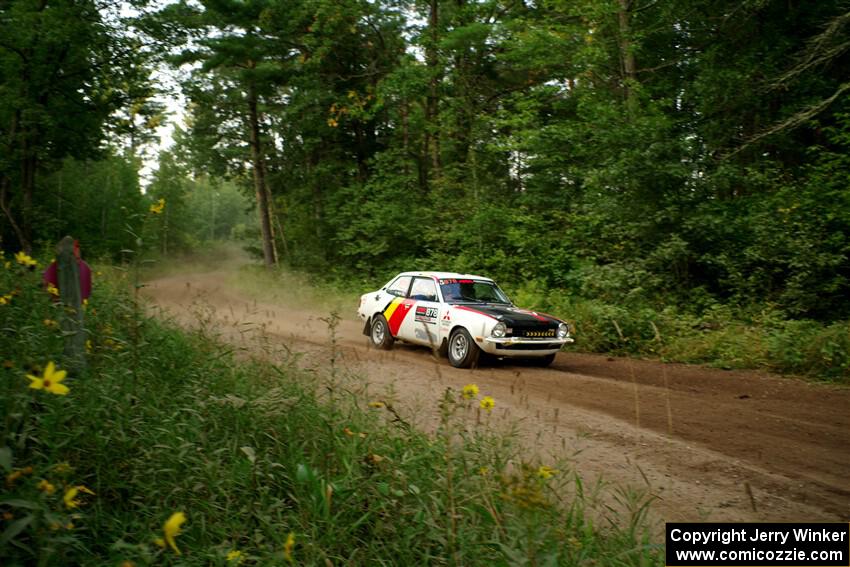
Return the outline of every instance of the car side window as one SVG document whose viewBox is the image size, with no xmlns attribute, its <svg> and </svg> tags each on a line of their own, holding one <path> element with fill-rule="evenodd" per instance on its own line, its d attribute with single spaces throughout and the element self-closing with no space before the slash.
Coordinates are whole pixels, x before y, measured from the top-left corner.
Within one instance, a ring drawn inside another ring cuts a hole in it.
<svg viewBox="0 0 850 567">
<path fill-rule="evenodd" d="M 432 301 L 437 301 L 437 293 L 436 286 L 433 280 L 429 278 L 420 278 L 418 277 L 413 280 L 413 284 L 410 293 L 410 298 L 415 300 Z"/>
<path fill-rule="evenodd" d="M 399 297 L 406 297 L 409 286 L 410 286 L 411 278 L 410 276 L 403 276 L 396 279 L 391 285 L 387 287 L 386 291 L 390 294 Z"/>
</svg>

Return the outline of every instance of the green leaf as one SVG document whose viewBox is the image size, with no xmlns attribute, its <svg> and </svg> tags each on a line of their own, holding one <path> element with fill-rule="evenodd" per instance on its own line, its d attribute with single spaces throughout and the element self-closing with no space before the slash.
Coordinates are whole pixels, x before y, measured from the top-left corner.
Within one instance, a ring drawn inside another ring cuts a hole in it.
<svg viewBox="0 0 850 567">
<path fill-rule="evenodd" d="M 256 454 L 253 448 L 249 446 L 244 446 L 239 449 L 247 456 L 252 465 L 256 462 Z"/>
<path fill-rule="evenodd" d="M 5 446 L 5 447 L 0 448 L 0 466 L 7 472 L 11 472 L 13 459 L 12 461 L 13 456 L 12 451 L 9 447 Z"/>
<path fill-rule="evenodd" d="M 30 515 L 12 522 L 0 536 L 0 547 L 4 546 L 8 543 L 24 530 L 33 520 L 35 518 L 31 513 Z"/>
<path fill-rule="evenodd" d="M 30 509 L 35 510 L 40 509 L 40 505 L 37 503 L 32 501 L 21 499 L 9 499 L 7 500 L 0 501 L 0 505 L 6 505 L 11 507 L 20 508 Z"/>
</svg>

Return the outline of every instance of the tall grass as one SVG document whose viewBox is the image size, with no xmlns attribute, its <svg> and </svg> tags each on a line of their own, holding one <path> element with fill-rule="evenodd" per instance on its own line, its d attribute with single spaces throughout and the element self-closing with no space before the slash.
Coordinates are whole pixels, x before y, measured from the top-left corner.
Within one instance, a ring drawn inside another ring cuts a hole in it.
<svg viewBox="0 0 850 567">
<path fill-rule="evenodd" d="M 62 313 L 41 288 L 38 274 L 5 257 L 0 267 L 0 296 L 12 296 L 0 306 L 0 406 L 3 418 L 0 464 L 4 476 L 0 504 L 0 562 L 4 565 L 473 565 L 660 565 L 663 551 L 651 543 L 642 522 L 646 504 L 635 506 L 635 515 L 598 526 L 585 509 L 581 483 L 564 463 L 539 463 L 509 438 L 493 434 L 478 400 L 447 389 L 440 404 L 441 420 L 437 433 L 427 435 L 409 427 L 381 400 L 367 400 L 334 385 L 332 376 L 303 375 L 289 364 L 239 357 L 208 328 L 188 334 L 142 314 L 121 274 L 99 274 L 86 316 L 89 339 L 88 368 L 80 375 L 66 377 L 67 396 L 30 388 L 27 376 L 42 377 L 49 361 L 61 368 L 62 336 L 54 323 Z"/>
</svg>

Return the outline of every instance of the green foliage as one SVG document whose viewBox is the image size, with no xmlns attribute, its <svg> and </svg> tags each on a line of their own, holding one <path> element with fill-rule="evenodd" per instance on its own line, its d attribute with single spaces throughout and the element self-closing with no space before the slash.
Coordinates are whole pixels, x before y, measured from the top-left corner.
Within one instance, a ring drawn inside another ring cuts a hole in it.
<svg viewBox="0 0 850 567">
<path fill-rule="evenodd" d="M 57 242 L 67 234 L 79 240 L 85 257 L 120 259 L 121 251 L 135 247 L 131 236 L 126 229 L 139 230 L 138 218 L 147 210 L 147 204 L 139 188 L 138 165 L 135 161 L 112 155 L 100 161 L 80 161 L 67 159 L 57 171 L 43 178 L 40 182 L 35 206 L 41 223 L 37 243 L 39 248 L 52 253 Z"/>
<path fill-rule="evenodd" d="M 650 543 L 643 527 L 647 504 L 642 502 L 623 519 L 624 528 L 597 529 L 581 495 L 582 484 L 559 462 L 557 471 L 542 471 L 510 439 L 497 436 L 487 426 L 487 413 L 476 418 L 478 403 L 448 388 L 440 405 L 439 432 L 429 435 L 410 429 L 388 400 L 369 404 L 331 374 L 302 376 L 286 359 L 282 365 L 250 360 L 237 363 L 232 349 L 217 341 L 200 305 L 197 331 L 188 335 L 149 317 L 127 292 L 129 273 L 117 270 L 98 278 L 85 316 L 90 342 L 88 370 L 66 378 L 67 396 L 28 388 L 27 374 L 40 376 L 49 360 L 61 366 L 61 333 L 42 320 L 62 311 L 41 288 L 39 274 L 16 264 L 0 270 L 0 291 L 15 289 L 14 298 L 0 307 L 4 340 L 0 342 L 0 408 L 5 416 L 0 444 L 0 467 L 6 479 L 0 504 L 0 557 L 4 564 L 80 565 L 135 564 L 228 565 L 227 553 L 239 550 L 248 564 L 343 563 L 351 565 L 453 563 L 484 565 L 529 562 L 568 565 L 590 560 L 609 565 L 661 565 L 662 547 Z M 163 526 L 178 511 L 187 517 L 179 533 L 170 533 L 177 555 Z M 281 354 L 267 350 L 264 359 Z"/>
<path fill-rule="evenodd" d="M 30 251 L 34 241 L 44 237 L 38 212 L 32 207 L 37 200 L 53 201 L 57 195 L 38 195 L 45 189 L 37 184 L 39 177 L 57 170 L 69 156 L 82 162 L 101 158 L 106 154 L 101 143 L 111 135 L 117 137 L 126 135 L 133 152 L 156 125 L 161 108 L 149 100 L 154 93 L 148 84 L 150 52 L 133 36 L 126 31 L 130 20 L 121 20 L 117 7 L 92 1 L 43 3 L 13 0 L 0 6 L 0 160 L 0 207 L 5 217 L 0 229 L 0 238 L 17 241 L 20 248 Z"/>
<path fill-rule="evenodd" d="M 548 288 L 538 281 L 532 280 L 514 289 L 508 288 L 510 297 L 518 304 L 560 316 L 572 324 L 578 347 L 583 351 L 658 358 L 668 361 L 707 364 L 727 369 L 740 368 L 755 368 L 804 376 L 814 379 L 850 383 L 850 324 L 844 320 L 827 326 L 813 320 L 793 320 L 780 311 L 767 309 L 746 314 L 735 308 L 713 301 L 706 294 L 695 302 L 704 307 L 698 315 L 671 306 L 653 308 L 625 297 L 622 301 L 589 299 Z"/>
<path fill-rule="evenodd" d="M 256 215 L 250 213 L 250 201 L 245 195 L 245 190 L 232 181 L 206 177 L 189 178 L 186 163 L 181 163 L 182 156 L 168 151 L 161 153 L 159 167 L 146 193 L 154 203 L 162 199 L 166 202 L 161 214 L 154 219 L 156 226 L 153 235 L 154 246 L 163 256 L 172 253 L 184 253 L 194 251 L 202 244 L 225 240 L 246 240 L 246 233 L 256 226 Z"/>
</svg>

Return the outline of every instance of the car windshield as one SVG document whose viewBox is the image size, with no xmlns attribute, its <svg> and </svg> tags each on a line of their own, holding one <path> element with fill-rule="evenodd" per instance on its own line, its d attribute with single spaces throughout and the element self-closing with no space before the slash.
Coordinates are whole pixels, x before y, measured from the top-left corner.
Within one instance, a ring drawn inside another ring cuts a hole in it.
<svg viewBox="0 0 850 567">
<path fill-rule="evenodd" d="M 465 279 L 440 279 L 439 282 L 444 301 L 448 303 L 490 303 L 511 304 L 507 297 L 499 288 L 495 283 L 488 281 Z"/>
</svg>

